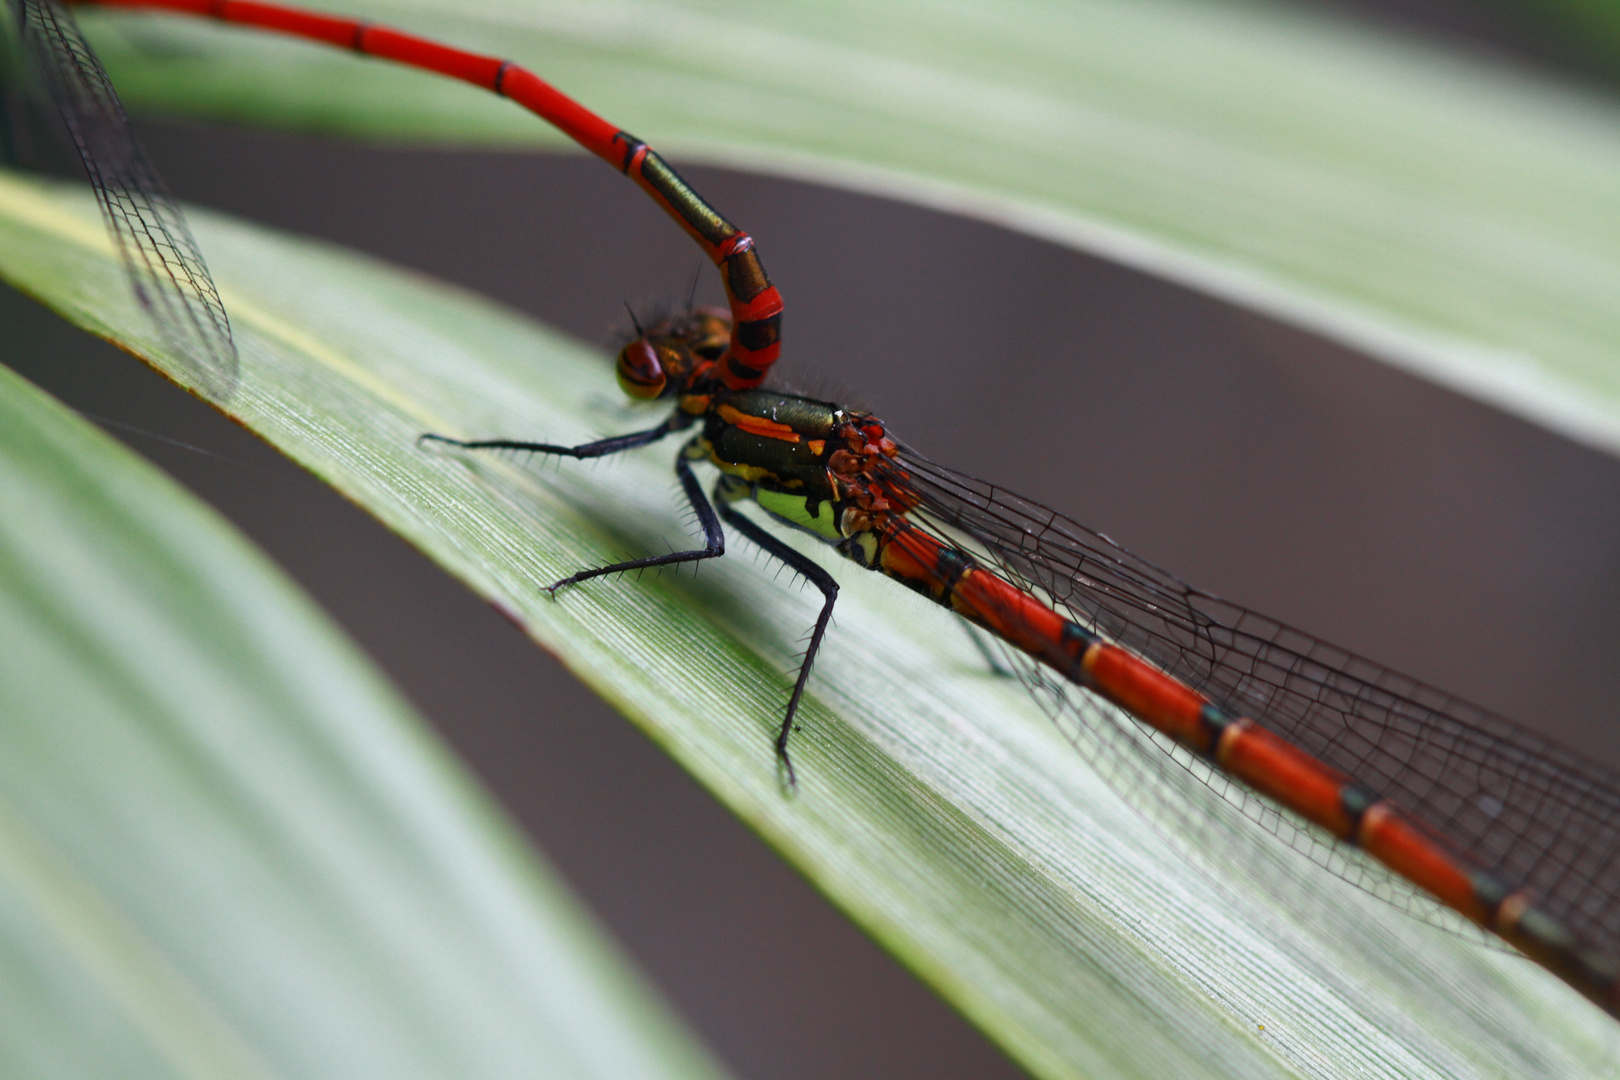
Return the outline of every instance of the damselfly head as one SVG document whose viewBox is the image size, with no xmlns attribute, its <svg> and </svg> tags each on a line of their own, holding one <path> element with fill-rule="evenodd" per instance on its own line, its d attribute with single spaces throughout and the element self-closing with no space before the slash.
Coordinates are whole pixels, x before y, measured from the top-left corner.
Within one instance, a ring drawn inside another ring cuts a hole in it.
<svg viewBox="0 0 1620 1080">
<path fill-rule="evenodd" d="M 710 372 L 730 342 L 730 321 L 725 313 L 712 308 L 696 308 L 643 329 L 638 326 L 638 336 L 626 344 L 618 354 L 616 369 L 620 386 L 628 396 L 640 400 L 651 400 L 686 391 Z"/>
<path fill-rule="evenodd" d="M 665 361 L 675 357 L 660 356 L 660 350 L 646 338 L 642 336 L 620 349 L 615 369 L 621 389 L 630 397 L 641 400 L 654 400 L 661 396 L 669 385 Z M 666 349 L 665 354 L 674 352 Z"/>
</svg>

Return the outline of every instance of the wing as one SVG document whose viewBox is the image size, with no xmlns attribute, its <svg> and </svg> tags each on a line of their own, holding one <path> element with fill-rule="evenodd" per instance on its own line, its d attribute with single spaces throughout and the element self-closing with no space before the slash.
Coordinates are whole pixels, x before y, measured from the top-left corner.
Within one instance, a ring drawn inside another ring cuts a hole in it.
<svg viewBox="0 0 1620 1080">
<path fill-rule="evenodd" d="M 1203 693 L 1228 712 L 1249 717 L 1382 795 L 1438 833 L 1473 864 L 1533 893 L 1538 905 L 1606 956 L 1620 951 L 1620 776 L 1475 705 L 1188 584 L 1048 507 L 939 466 L 904 448 L 897 463 L 923 501 L 918 511 L 948 532 L 969 538 L 1009 577 L 1067 610 L 1074 620 L 1130 650 Z M 1332 847 L 1320 845 L 1319 862 L 1331 858 Z"/>
<path fill-rule="evenodd" d="M 50 95 L 79 153 L 139 303 L 151 315 L 170 353 L 189 367 L 201 386 L 215 401 L 228 398 L 236 386 L 238 359 L 225 309 L 180 209 L 144 153 L 106 73 L 84 39 L 70 12 L 56 0 L 9 0 L 30 64 Z"/>
</svg>

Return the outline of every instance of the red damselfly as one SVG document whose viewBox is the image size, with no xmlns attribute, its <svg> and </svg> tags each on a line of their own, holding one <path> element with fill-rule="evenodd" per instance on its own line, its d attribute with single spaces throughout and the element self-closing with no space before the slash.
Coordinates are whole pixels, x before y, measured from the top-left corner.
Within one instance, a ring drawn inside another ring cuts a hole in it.
<svg viewBox="0 0 1620 1080">
<path fill-rule="evenodd" d="M 703 548 L 580 570 L 550 587 L 554 591 L 605 574 L 719 557 L 727 525 L 816 585 L 825 599 L 780 726 L 776 749 L 787 775 L 794 718 L 838 595 L 833 575 L 737 510 L 753 501 L 776 520 L 814 534 L 860 566 L 878 570 L 990 632 L 1028 661 L 1020 671 L 1066 720 L 1121 753 L 1178 751 L 1263 797 L 1264 814 L 1285 808 L 1281 828 L 1317 830 L 1362 850 L 1445 905 L 1515 945 L 1612 1013 L 1620 1012 L 1620 904 L 1616 900 L 1620 783 L 1612 773 L 1461 700 L 1190 586 L 1054 511 L 934 464 L 895 440 L 878 418 L 836 404 L 760 388 L 779 351 L 781 303 L 749 238 L 719 215 L 647 146 L 588 112 L 521 68 L 364 23 L 256 3 L 116 0 L 116 6 L 160 8 L 276 30 L 446 74 L 513 98 L 631 177 L 690 234 L 720 269 L 730 311 L 693 310 L 645 329 L 619 356 L 619 381 L 633 399 L 673 401 L 670 418 L 644 431 L 574 447 L 512 439 L 425 438 L 468 449 L 504 449 L 585 458 L 608 456 L 679 433 L 690 434 L 675 469 L 706 534 Z M 692 468 L 703 461 L 721 470 L 711 503 Z M 25 12 L 52 12 L 52 5 L 17 0 Z M 1099 701 L 1114 703 L 1135 719 L 1122 721 Z"/>
</svg>

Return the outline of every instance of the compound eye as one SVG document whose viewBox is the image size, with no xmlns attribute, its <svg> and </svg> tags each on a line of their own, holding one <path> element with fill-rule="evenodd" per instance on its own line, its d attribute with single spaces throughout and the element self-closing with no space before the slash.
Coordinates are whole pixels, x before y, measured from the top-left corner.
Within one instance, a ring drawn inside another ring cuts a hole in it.
<svg viewBox="0 0 1620 1080">
<path fill-rule="evenodd" d="M 621 387 L 628 396 L 642 400 L 652 400 L 658 398 L 664 390 L 667 382 L 667 374 L 656 349 L 646 339 L 642 338 L 631 342 L 620 351 L 617 362 L 617 376 Z"/>
</svg>

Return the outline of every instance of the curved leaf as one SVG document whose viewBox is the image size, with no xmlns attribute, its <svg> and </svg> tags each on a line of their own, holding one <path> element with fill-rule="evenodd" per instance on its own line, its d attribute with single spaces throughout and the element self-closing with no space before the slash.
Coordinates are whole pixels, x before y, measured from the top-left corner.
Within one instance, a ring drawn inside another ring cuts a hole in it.
<svg viewBox="0 0 1620 1080">
<path fill-rule="evenodd" d="M 1213 887 L 1091 773 L 1019 687 L 989 671 L 950 615 L 872 575 L 844 573 L 839 622 L 813 678 L 796 750 L 803 786 L 795 797 L 779 788 L 770 747 L 790 664 L 813 605 L 746 559 L 730 559 L 699 577 L 604 581 L 548 600 L 539 587 L 568 569 L 680 540 L 665 451 L 643 453 L 588 471 L 417 448 L 418 433 L 531 432 L 564 442 L 646 424 L 645 414 L 621 403 L 603 362 L 491 304 L 347 254 L 204 216 L 194 221 L 238 331 L 244 369 L 233 411 L 488 597 L 631 717 L 872 932 L 1040 1076 L 1253 1078 L 1393 1071 L 1411 1076 L 1596 1075 L 1606 1064 L 1613 1023 L 1529 963 L 1432 930 L 1320 874 L 1310 878 L 1316 908 L 1334 913 L 1330 934 L 1236 873 Z M 133 302 L 82 312 L 75 294 L 95 282 L 104 306 L 117 278 L 88 200 L 9 180 L 0 190 L 0 256 L 5 272 L 71 315 L 150 349 Z M 883 665 L 872 664 L 869 642 L 882 642 Z"/>
<path fill-rule="evenodd" d="M 1613 100 L 1285 6 L 1169 0 L 1010 1 L 993 5 L 909 3 L 581 0 L 520 4 L 505 0 L 381 0 L 344 6 L 431 36 L 514 58 L 674 156 L 814 178 L 970 213 L 1116 259 L 1281 318 L 1612 451 L 1620 447 L 1620 105 Z M 129 100 L 166 109 L 319 130 L 457 143 L 560 143 L 542 123 L 486 94 L 320 48 L 186 20 L 141 17 L 99 22 L 98 44 Z"/>
<path fill-rule="evenodd" d="M 718 1076 L 590 922 L 348 642 L 252 548 L 172 482 L 9 371 L 0 367 L 0 680 L 0 1062 L 5 1077 L 106 1076 L 175 1077 Z M 93 273 L 77 287 L 127 292 L 124 281 Z"/>
</svg>

